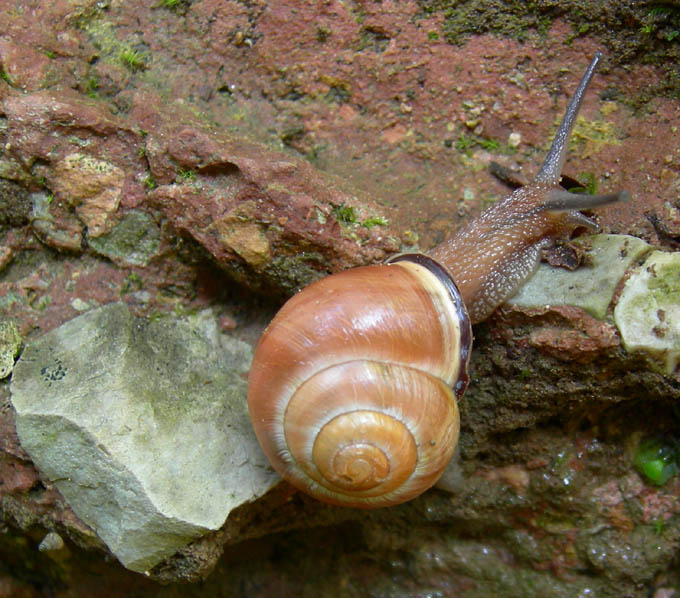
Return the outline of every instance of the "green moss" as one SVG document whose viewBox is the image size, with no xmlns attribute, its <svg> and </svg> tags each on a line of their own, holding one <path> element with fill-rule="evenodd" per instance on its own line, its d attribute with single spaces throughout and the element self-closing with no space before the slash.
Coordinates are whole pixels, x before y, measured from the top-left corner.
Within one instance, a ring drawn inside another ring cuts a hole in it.
<svg viewBox="0 0 680 598">
<path fill-rule="evenodd" d="M 680 445 L 677 443 L 667 442 L 654 438 L 649 438 L 641 442 L 636 453 L 634 461 L 636 469 L 650 482 L 656 485 L 663 485 L 680 471 Z"/>
<path fill-rule="evenodd" d="M 149 191 L 153 190 L 157 187 L 157 183 L 153 176 L 149 175 L 144 179 L 143 183 L 145 188 Z"/>
<path fill-rule="evenodd" d="M 120 287 L 119 293 L 121 297 L 127 294 L 138 291 L 142 288 L 144 283 L 142 278 L 138 273 L 132 272 L 124 279 Z"/>
<path fill-rule="evenodd" d="M 330 28 L 326 26 L 317 27 L 316 37 L 318 42 L 323 43 L 331 36 L 332 32 Z"/>
<path fill-rule="evenodd" d="M 643 89 L 631 102 L 636 106 L 644 105 L 651 95 L 668 95 L 680 98 L 680 71 L 675 67 L 680 61 L 680 8 L 664 5 L 650 8 L 649 3 L 637 2 L 622 3 L 615 0 L 592 2 L 577 0 L 567 3 L 556 0 L 534 0 L 530 2 L 508 2 L 501 0 L 417 0 L 424 18 L 436 14 L 443 19 L 441 34 L 449 43 L 462 44 L 471 36 L 488 33 L 523 41 L 533 37 L 545 36 L 556 19 L 564 19 L 571 24 L 573 32 L 567 43 L 580 36 L 591 36 L 610 49 L 610 60 L 628 63 L 633 56 L 648 64 L 658 65 L 664 75 L 656 87 Z"/>
<path fill-rule="evenodd" d="M 516 148 L 513 148 L 494 139 L 471 134 L 461 134 L 455 144 L 457 150 L 469 156 L 475 148 L 481 148 L 487 151 L 505 154 L 511 154 L 516 152 Z"/>
<path fill-rule="evenodd" d="M 531 377 L 532 373 L 531 369 L 525 368 L 519 372 L 518 377 L 522 380 L 527 380 Z"/>
<path fill-rule="evenodd" d="M 95 99 L 98 97 L 98 93 L 99 83 L 98 78 L 94 76 L 90 76 L 85 83 L 85 92 L 88 97 Z"/>
<path fill-rule="evenodd" d="M 337 221 L 343 224 L 353 224 L 357 223 L 357 218 L 353 207 L 344 204 L 339 206 L 335 206 L 332 211 L 334 216 Z"/>
<path fill-rule="evenodd" d="M 585 182 L 584 186 L 575 187 L 568 189 L 570 192 L 577 193 L 583 193 L 591 195 L 596 195 L 598 192 L 598 184 L 597 179 L 594 173 L 588 172 L 581 172 L 579 175 L 580 180 Z"/>
<path fill-rule="evenodd" d="M 643 21 L 640 28 L 640 32 L 647 35 L 654 35 L 658 38 L 667 42 L 680 41 L 680 9 L 669 6 L 658 6 L 651 9 L 646 16 Z"/>
<path fill-rule="evenodd" d="M 426 14 L 441 12 L 445 19 L 442 32 L 447 41 L 460 45 L 470 35 L 475 33 L 492 32 L 522 40 L 533 30 L 544 32 L 548 30 L 557 10 L 537 11 L 534 3 L 509 3 L 498 0 L 486 0 L 458 2 L 454 0 L 420 0 L 419 3 Z"/>
<path fill-rule="evenodd" d="M 475 145 L 473 140 L 469 135 L 462 134 L 456 142 L 455 145 L 456 149 L 462 152 L 468 153 Z"/>
<path fill-rule="evenodd" d="M 146 69 L 146 60 L 148 59 L 147 55 L 140 52 L 129 47 L 124 47 L 119 54 L 119 60 L 125 67 L 134 72 Z"/>
<path fill-rule="evenodd" d="M 196 181 L 196 175 L 195 171 L 188 169 L 184 170 L 179 170 L 178 172 L 178 176 L 185 181 L 194 182 Z"/>
<path fill-rule="evenodd" d="M 304 252 L 293 256 L 279 256 L 272 259 L 267 265 L 265 269 L 266 276 L 277 289 L 281 289 L 285 295 L 291 295 L 310 284 L 321 277 L 323 273 L 319 271 L 319 266 L 325 263 L 324 257 L 320 254 L 313 252 Z"/>
<path fill-rule="evenodd" d="M 388 222 L 386 218 L 379 216 L 368 218 L 361 222 L 361 226 L 367 228 L 371 228 L 377 226 L 387 226 Z"/>
<path fill-rule="evenodd" d="M 0 65 L 0 79 L 1 79 L 7 83 L 8 85 L 13 86 L 13 83 L 9 75 L 4 68 Z"/>
</svg>

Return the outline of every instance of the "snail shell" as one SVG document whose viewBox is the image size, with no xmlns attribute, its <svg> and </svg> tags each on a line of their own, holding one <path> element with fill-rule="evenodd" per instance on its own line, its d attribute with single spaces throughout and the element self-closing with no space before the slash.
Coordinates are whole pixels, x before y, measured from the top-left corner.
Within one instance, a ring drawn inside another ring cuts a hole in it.
<svg viewBox="0 0 680 598">
<path fill-rule="evenodd" d="M 249 381 L 249 407 L 255 430 L 266 455 L 283 477 L 302 490 L 333 504 L 366 507 L 378 507 L 410 500 L 436 481 L 453 454 L 459 434 L 459 417 L 455 397 L 463 392 L 467 383 L 466 369 L 472 340 L 470 322 L 458 291 L 444 270 L 427 256 L 405 255 L 387 265 L 356 268 L 319 280 L 288 301 L 270 324 L 258 346 Z"/>
</svg>

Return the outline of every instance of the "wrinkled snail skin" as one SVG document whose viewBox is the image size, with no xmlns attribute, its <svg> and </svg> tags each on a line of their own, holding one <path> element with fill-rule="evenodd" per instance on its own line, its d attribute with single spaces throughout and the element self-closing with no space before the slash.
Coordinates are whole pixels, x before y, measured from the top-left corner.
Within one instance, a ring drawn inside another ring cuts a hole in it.
<svg viewBox="0 0 680 598">
<path fill-rule="evenodd" d="M 623 199 L 624 193 L 601 196 L 574 195 L 558 188 L 570 133 L 587 86 L 602 55 L 596 54 L 569 105 L 549 153 L 534 182 L 497 203 L 428 254 L 397 255 L 383 265 L 356 268 L 321 279 L 291 298 L 270 323 L 257 346 L 249 377 L 248 402 L 252 423 L 265 454 L 280 474 L 300 490 L 330 504 L 367 508 L 398 504 L 414 498 L 435 483 L 449 462 L 458 440 L 459 418 L 456 400 L 462 396 L 468 381 L 466 370 L 472 342 L 471 323 L 485 319 L 529 277 L 539 261 L 541 248 L 581 227 L 596 231 L 597 225 L 578 211 Z"/>
</svg>

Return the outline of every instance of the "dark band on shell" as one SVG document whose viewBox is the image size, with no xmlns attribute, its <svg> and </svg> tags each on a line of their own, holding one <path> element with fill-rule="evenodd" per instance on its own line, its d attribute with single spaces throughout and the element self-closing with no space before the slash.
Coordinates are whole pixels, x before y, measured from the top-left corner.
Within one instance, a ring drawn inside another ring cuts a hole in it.
<svg viewBox="0 0 680 598">
<path fill-rule="evenodd" d="M 456 284 L 445 268 L 432 258 L 424 254 L 416 253 L 404 253 L 393 256 L 386 260 L 386 265 L 404 261 L 415 263 L 427 269 L 437 278 L 446 289 L 458 316 L 460 327 L 460 360 L 459 377 L 453 387 L 457 400 L 462 397 L 469 383 L 469 377 L 467 369 L 473 339 L 470 319 L 460 293 Z"/>
</svg>

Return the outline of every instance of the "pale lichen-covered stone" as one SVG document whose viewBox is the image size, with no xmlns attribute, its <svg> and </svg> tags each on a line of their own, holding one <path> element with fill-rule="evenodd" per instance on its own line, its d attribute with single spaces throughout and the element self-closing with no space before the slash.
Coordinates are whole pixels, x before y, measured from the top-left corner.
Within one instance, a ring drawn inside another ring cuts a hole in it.
<svg viewBox="0 0 680 598">
<path fill-rule="evenodd" d="M 152 216 L 142 210 L 130 210 L 111 231 L 98 237 L 89 239 L 89 246 L 96 252 L 109 258 L 116 263 L 121 262 L 128 265 L 146 266 L 159 251 L 160 247 L 160 230 Z"/>
<path fill-rule="evenodd" d="M 43 192 L 31 193 L 32 209 L 29 217 L 32 229 L 43 242 L 61 251 L 76 252 L 81 251 L 83 236 L 83 225 L 75 216 L 63 210 L 56 217 L 53 211 L 54 197 Z"/>
<path fill-rule="evenodd" d="M 169 318 L 152 321 L 133 317 L 124 304 L 110 304 L 75 318 L 27 347 L 15 368 L 11 390 L 21 444 L 47 478 L 55 484 L 76 514 L 92 528 L 126 567 L 144 572 L 200 535 L 221 527 L 232 509 L 265 493 L 277 480 L 258 445 L 247 414 L 245 375 L 252 355 L 248 344 L 219 335 L 215 319 L 208 311 L 187 321 Z"/>
<path fill-rule="evenodd" d="M 666 374 L 672 374 L 680 362 L 680 253 L 666 253 L 656 250 L 647 259 L 639 269 L 631 275 L 625 284 L 614 312 L 615 322 L 620 331 L 624 348 L 628 351 L 641 351 L 654 358 L 653 362 L 659 363 Z"/>
<path fill-rule="evenodd" d="M 22 339 L 16 326 L 13 322 L 7 321 L 0 321 L 0 379 L 4 379 L 11 373 L 14 366 L 14 361 L 18 354 L 22 344 Z"/>
<path fill-rule="evenodd" d="M 597 319 L 604 319 L 619 282 L 629 268 L 642 256 L 651 249 L 649 245 L 640 239 L 631 236 L 599 234 L 578 239 L 573 242 L 582 244 L 587 250 L 587 263 L 573 271 L 553 267 L 545 263 L 541 263 L 534 274 L 507 303 L 525 308 L 542 307 L 546 305 L 569 305 L 581 308 Z"/>
<path fill-rule="evenodd" d="M 225 216 L 215 221 L 212 226 L 216 231 L 221 242 L 232 249 L 250 265 L 257 270 L 261 270 L 271 259 L 269 243 L 261 225 L 254 220 L 257 208 L 253 201 L 247 201 L 228 212 Z"/>
</svg>

